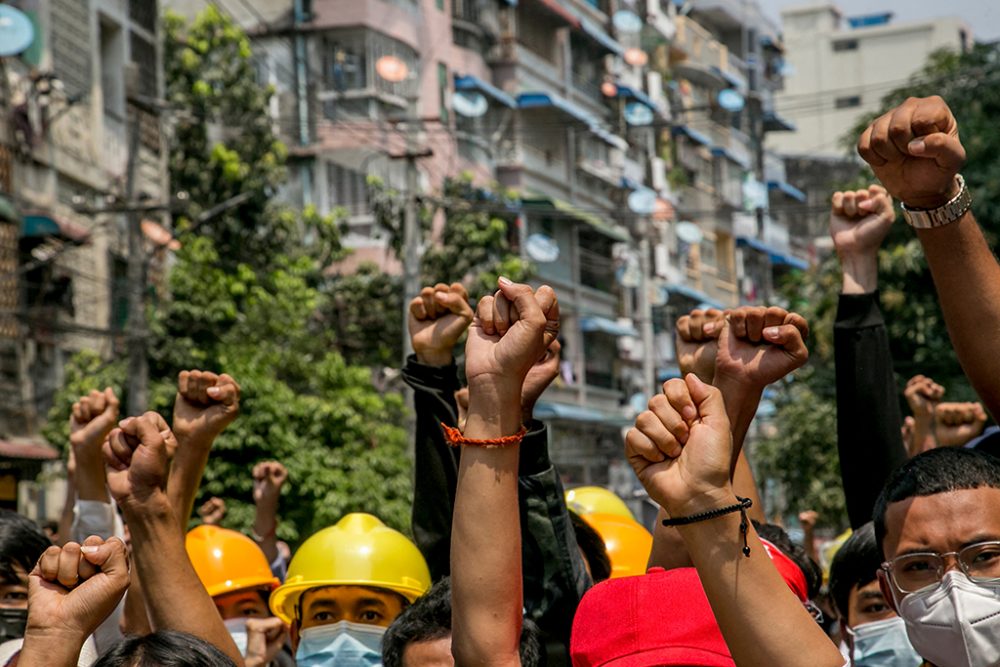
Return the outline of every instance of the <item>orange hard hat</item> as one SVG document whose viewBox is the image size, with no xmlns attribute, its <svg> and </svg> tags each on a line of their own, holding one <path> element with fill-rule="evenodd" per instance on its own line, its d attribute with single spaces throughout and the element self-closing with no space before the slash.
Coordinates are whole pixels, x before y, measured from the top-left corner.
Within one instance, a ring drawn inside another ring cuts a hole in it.
<svg viewBox="0 0 1000 667">
<path fill-rule="evenodd" d="M 201 525 L 190 531 L 186 537 L 185 544 L 188 556 L 201 582 L 211 597 L 250 588 L 265 587 L 271 591 L 281 583 L 275 578 L 265 555 L 258 545 L 248 537 L 236 531 L 208 525 Z"/>
<path fill-rule="evenodd" d="M 611 579 L 645 574 L 652 547 L 653 538 L 650 532 L 634 520 L 615 514 L 592 513 L 581 516 L 602 538 L 612 566 Z"/>
</svg>

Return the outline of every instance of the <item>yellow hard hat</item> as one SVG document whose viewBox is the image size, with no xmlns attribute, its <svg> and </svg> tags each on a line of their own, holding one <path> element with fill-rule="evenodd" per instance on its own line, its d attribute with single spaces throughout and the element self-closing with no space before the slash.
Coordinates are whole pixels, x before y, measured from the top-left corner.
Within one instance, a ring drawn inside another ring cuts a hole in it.
<svg viewBox="0 0 1000 667">
<path fill-rule="evenodd" d="M 377 518 L 369 514 L 353 513 L 345 516 L 336 524 L 314 534 L 301 545 L 290 562 L 286 582 L 275 590 L 270 599 L 270 606 L 273 613 L 290 625 L 296 618 L 299 599 L 305 591 L 326 586 L 367 586 L 385 589 L 398 593 L 411 602 L 426 592 L 431 586 L 430 574 L 424 558 L 414 543 L 401 533 L 386 526 Z"/>
<path fill-rule="evenodd" d="M 653 538 L 650 532 L 634 520 L 614 514 L 592 513 L 582 517 L 602 538 L 612 566 L 611 579 L 645 574 L 652 547 Z"/>
<path fill-rule="evenodd" d="M 635 521 L 635 517 L 622 499 L 608 489 L 594 486 L 586 486 L 572 489 L 566 492 L 565 499 L 568 507 L 581 516 L 596 513 L 617 515 Z"/>
<path fill-rule="evenodd" d="M 185 545 L 188 556 L 200 580 L 211 597 L 249 588 L 266 587 L 273 590 L 280 582 L 273 575 L 265 555 L 254 541 L 239 532 L 210 525 L 200 525 L 186 535 Z"/>
<path fill-rule="evenodd" d="M 830 569 L 833 560 L 837 553 L 847 540 L 853 533 L 852 529 L 849 528 L 821 548 L 820 553 L 821 566 L 823 573 L 824 582 L 829 582 Z"/>
</svg>

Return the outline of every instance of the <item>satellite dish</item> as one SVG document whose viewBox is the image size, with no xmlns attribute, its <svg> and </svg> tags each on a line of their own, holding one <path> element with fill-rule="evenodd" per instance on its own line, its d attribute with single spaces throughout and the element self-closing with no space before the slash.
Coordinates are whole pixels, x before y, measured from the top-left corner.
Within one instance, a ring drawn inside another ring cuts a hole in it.
<svg viewBox="0 0 1000 667">
<path fill-rule="evenodd" d="M 742 111 L 745 106 L 745 98 L 737 91 L 731 88 L 721 90 L 717 96 L 717 101 L 720 107 L 726 111 L 734 113 Z"/>
<path fill-rule="evenodd" d="M 676 230 L 676 235 L 678 239 L 690 245 L 694 245 L 699 243 L 703 240 L 703 235 L 699 227 L 694 223 L 686 221 L 677 223 Z"/>
<path fill-rule="evenodd" d="M 455 112 L 462 116 L 472 118 L 477 118 L 482 116 L 489 110 L 489 104 L 485 96 L 478 92 L 474 91 L 457 91 L 452 97 L 452 106 Z"/>
<path fill-rule="evenodd" d="M 542 263 L 550 263 L 558 260 L 560 253 L 559 247 L 555 241 L 546 235 L 539 233 L 535 233 L 528 237 L 526 243 L 526 250 L 528 255 L 535 261 Z"/>
<path fill-rule="evenodd" d="M 628 34 L 634 34 L 640 32 L 643 27 L 643 21 L 640 16 L 633 12 L 625 9 L 617 11 L 613 16 L 612 20 L 614 27 L 619 33 Z"/>
<path fill-rule="evenodd" d="M 634 191 L 628 196 L 627 203 L 629 209 L 634 213 L 641 215 L 651 215 L 656 209 L 656 205 L 657 197 L 656 192 L 648 188 L 641 188 Z"/>
<path fill-rule="evenodd" d="M 410 74 L 408 65 L 400 58 L 394 55 L 385 55 L 377 60 L 375 66 L 376 72 L 380 78 L 391 83 L 400 83 L 406 80 Z"/>
<path fill-rule="evenodd" d="M 626 105 L 624 112 L 624 116 L 627 123 L 634 126 L 643 126 L 651 124 L 655 118 L 653 112 L 649 107 L 642 103 L 636 102 L 631 102 Z"/>
<path fill-rule="evenodd" d="M 627 64 L 637 67 L 644 67 L 648 62 L 648 54 L 644 51 L 642 49 L 633 47 L 626 50 L 623 57 Z"/>
<path fill-rule="evenodd" d="M 34 40 L 35 32 L 31 21 L 25 13 L 13 7 L 6 5 L 0 5 L 0 58 L 20 54 L 29 48 Z"/>
</svg>

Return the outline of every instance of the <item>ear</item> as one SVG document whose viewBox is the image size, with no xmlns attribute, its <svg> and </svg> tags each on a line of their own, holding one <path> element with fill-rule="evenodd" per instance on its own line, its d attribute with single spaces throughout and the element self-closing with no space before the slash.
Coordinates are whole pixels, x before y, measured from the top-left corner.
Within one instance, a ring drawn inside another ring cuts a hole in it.
<svg viewBox="0 0 1000 667">
<path fill-rule="evenodd" d="M 289 629 L 289 633 L 293 654 L 296 651 L 300 641 L 300 620 L 294 619 Z"/>
<path fill-rule="evenodd" d="M 877 572 L 877 575 L 881 591 L 886 602 L 892 609 L 898 616 L 899 611 L 897 606 L 894 588 L 885 570 L 880 568 Z"/>
</svg>

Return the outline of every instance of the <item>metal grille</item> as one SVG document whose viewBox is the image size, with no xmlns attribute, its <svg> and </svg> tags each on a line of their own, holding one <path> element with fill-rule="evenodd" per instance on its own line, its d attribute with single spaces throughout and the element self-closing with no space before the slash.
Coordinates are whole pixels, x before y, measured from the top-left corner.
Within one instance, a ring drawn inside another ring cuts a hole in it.
<svg viewBox="0 0 1000 667">
<path fill-rule="evenodd" d="M 64 82 L 68 94 L 72 95 L 91 90 L 91 71 L 92 71 L 89 28 L 90 0 L 53 0 L 51 13 L 52 19 L 51 44 L 53 67 L 57 76 Z"/>
<path fill-rule="evenodd" d="M 158 85 L 156 46 L 134 31 L 130 35 L 130 53 L 132 62 L 138 67 L 138 87 L 140 94 L 149 97 L 157 97 Z"/>
<path fill-rule="evenodd" d="M 157 11 L 157 4 L 156 0 L 129 0 L 129 18 L 136 24 L 151 33 L 156 33 Z"/>
</svg>

